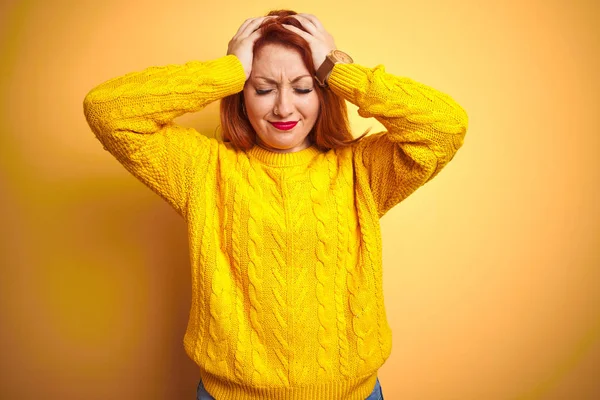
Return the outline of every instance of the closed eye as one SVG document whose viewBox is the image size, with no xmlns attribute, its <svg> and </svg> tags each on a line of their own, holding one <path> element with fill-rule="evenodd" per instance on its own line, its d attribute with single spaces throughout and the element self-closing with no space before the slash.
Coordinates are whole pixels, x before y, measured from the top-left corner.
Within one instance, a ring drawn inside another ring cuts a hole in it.
<svg viewBox="0 0 600 400">
<path fill-rule="evenodd" d="M 264 95 L 269 93 L 273 90 L 272 89 L 262 90 L 256 89 L 256 94 L 259 95 Z"/>
<path fill-rule="evenodd" d="M 312 88 L 304 89 L 295 88 L 294 91 L 295 93 L 300 94 L 307 94 L 313 91 L 313 89 Z M 263 89 L 265 90 L 256 89 L 256 94 L 259 95 L 265 95 L 270 93 L 274 90 L 272 89 Z"/>
</svg>

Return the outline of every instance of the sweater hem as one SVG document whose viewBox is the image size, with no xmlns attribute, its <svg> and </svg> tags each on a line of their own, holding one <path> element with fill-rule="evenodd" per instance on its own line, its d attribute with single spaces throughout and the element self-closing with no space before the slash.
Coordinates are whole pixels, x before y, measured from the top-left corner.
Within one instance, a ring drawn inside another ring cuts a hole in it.
<svg viewBox="0 0 600 400">
<path fill-rule="evenodd" d="M 201 369 L 201 377 L 204 387 L 215 399 L 238 400 L 262 400 L 266 399 L 279 400 L 363 400 L 371 394 L 376 383 L 377 377 L 377 371 L 365 376 L 342 381 L 327 382 L 322 384 L 305 386 L 279 387 L 252 387 L 242 383 L 228 381 L 218 376 Z"/>
</svg>

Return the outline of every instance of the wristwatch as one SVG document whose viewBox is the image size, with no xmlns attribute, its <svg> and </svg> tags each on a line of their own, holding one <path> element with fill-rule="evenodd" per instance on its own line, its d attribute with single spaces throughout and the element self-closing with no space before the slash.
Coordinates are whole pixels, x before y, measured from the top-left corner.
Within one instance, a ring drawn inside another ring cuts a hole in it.
<svg viewBox="0 0 600 400">
<path fill-rule="evenodd" d="M 329 75 L 333 69 L 334 65 L 338 63 L 353 63 L 353 59 L 347 54 L 339 50 L 336 49 L 331 51 L 316 72 L 315 77 L 320 86 L 324 87 L 328 86 L 327 81 Z"/>
</svg>

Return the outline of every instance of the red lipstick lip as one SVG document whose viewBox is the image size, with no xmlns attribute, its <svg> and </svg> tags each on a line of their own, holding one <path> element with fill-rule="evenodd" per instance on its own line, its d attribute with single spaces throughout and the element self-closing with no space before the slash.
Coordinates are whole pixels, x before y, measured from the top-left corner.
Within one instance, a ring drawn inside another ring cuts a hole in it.
<svg viewBox="0 0 600 400">
<path fill-rule="evenodd" d="M 293 128 L 297 125 L 298 121 L 285 121 L 281 122 L 270 122 L 274 127 L 280 130 L 289 130 Z"/>
</svg>

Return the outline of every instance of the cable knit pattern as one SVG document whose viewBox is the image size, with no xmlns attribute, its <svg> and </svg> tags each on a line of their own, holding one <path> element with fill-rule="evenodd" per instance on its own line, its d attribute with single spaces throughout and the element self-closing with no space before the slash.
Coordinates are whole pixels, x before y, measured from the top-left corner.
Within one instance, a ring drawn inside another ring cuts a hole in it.
<svg viewBox="0 0 600 400">
<path fill-rule="evenodd" d="M 287 290 L 288 284 L 285 255 L 284 251 L 286 247 L 284 232 L 286 233 L 285 214 L 282 208 L 284 202 L 282 193 L 277 188 L 277 186 L 271 186 L 271 194 L 274 199 L 273 203 L 268 209 L 272 214 L 270 219 L 276 223 L 270 232 L 276 244 L 271 250 L 274 261 L 271 271 L 275 280 L 272 292 L 276 303 L 271 309 L 274 318 L 279 324 L 279 328 L 273 332 L 278 344 L 274 349 L 282 368 L 277 370 L 282 385 L 289 386 L 289 376 L 287 372 L 289 370 L 291 349 L 287 334 L 289 327 L 286 310 L 290 307 L 287 300 Z"/>
<path fill-rule="evenodd" d="M 336 255 L 337 255 L 334 280 L 335 282 L 335 290 L 334 295 L 336 303 L 336 318 L 338 337 L 337 345 L 339 350 L 339 371 L 342 376 L 348 378 L 351 373 L 349 362 L 349 357 L 350 349 L 348 340 L 345 334 L 347 327 L 347 323 L 344 312 L 345 310 L 345 298 L 344 294 L 347 292 L 346 285 L 346 277 L 349 271 L 348 270 L 351 265 L 347 260 L 348 254 L 348 223 L 349 219 L 347 216 L 349 207 L 345 207 L 338 197 L 334 197 L 335 207 L 337 212 L 335 225 L 337 230 L 337 244 Z M 338 173 L 344 173 L 338 169 L 339 165 L 334 168 L 329 169 L 330 176 L 329 178 L 331 182 L 336 182 Z M 346 187 L 350 188 L 352 186 L 348 183 Z"/>
<path fill-rule="evenodd" d="M 245 363 L 247 351 L 251 350 L 249 337 L 245 333 L 245 328 L 248 322 L 245 316 L 245 307 L 246 303 L 243 289 L 245 285 L 243 277 L 243 268 L 241 264 L 243 257 L 241 245 L 242 228 L 242 196 L 239 190 L 235 190 L 233 197 L 233 214 L 231 243 L 232 249 L 233 269 L 236 275 L 238 298 L 236 300 L 236 318 L 239 325 L 236 340 L 237 357 L 235 357 L 234 362 L 235 378 L 239 381 L 243 380 L 248 367 Z"/>
<path fill-rule="evenodd" d="M 252 384 L 259 385 L 266 380 L 267 369 L 265 345 L 266 345 L 264 323 L 266 306 L 262 298 L 264 287 L 263 276 L 266 272 L 261 262 L 261 256 L 263 252 L 263 240 L 264 236 L 263 227 L 262 195 L 261 186 L 256 175 L 254 160 L 250 160 L 248 171 L 248 197 L 252 203 L 249 208 L 248 229 L 248 275 L 250 283 L 249 287 L 250 307 L 250 320 L 252 329 L 251 336 L 251 343 L 252 349 L 251 364 L 254 370 L 252 377 Z"/>
<path fill-rule="evenodd" d="M 318 338 L 320 346 L 317 352 L 317 360 L 320 366 L 318 375 L 322 380 L 331 375 L 332 369 L 331 359 L 327 356 L 332 353 L 334 343 L 331 339 L 333 338 L 335 315 L 335 309 L 328 306 L 332 295 L 326 291 L 331 287 L 331 278 L 335 270 L 327 267 L 334 264 L 330 261 L 334 243 L 330 243 L 327 239 L 330 235 L 327 224 L 327 215 L 330 208 L 326 203 L 328 191 L 329 179 L 328 168 L 327 171 L 311 169 L 309 173 L 312 186 L 311 193 L 311 198 L 316 225 L 317 240 L 316 253 L 316 271 L 317 285 L 316 290 L 318 302 L 317 315 L 320 325 L 318 331 Z"/>
<path fill-rule="evenodd" d="M 246 78 L 240 61 L 232 55 L 215 60 L 149 68 L 107 81 L 89 92 L 84 101 L 84 112 L 91 129 L 101 143 L 129 172 L 172 205 L 188 224 L 192 283 L 192 303 L 184 345 L 189 356 L 199 365 L 204 386 L 216 399 L 255 400 L 363 400 L 373 391 L 378 370 L 390 354 L 392 341 L 384 306 L 381 238 L 379 220 L 385 213 L 439 173 L 462 145 L 468 122 L 466 113 L 451 97 L 425 85 L 386 73 L 383 67 L 368 68 L 354 64 L 336 64 L 328 81 L 334 93 L 357 105 L 361 116 L 378 118 L 387 131 L 369 135 L 350 147 L 322 152 L 313 146 L 295 153 L 276 154 L 256 146 L 245 152 L 172 122 L 177 116 L 202 109 L 205 105 L 242 90 Z"/>
</svg>

